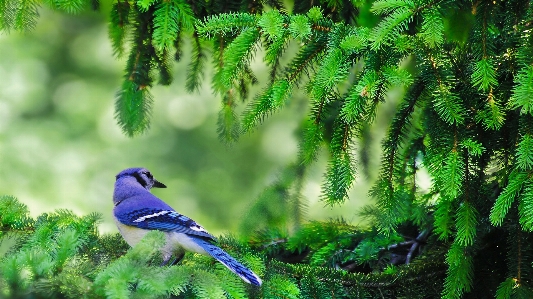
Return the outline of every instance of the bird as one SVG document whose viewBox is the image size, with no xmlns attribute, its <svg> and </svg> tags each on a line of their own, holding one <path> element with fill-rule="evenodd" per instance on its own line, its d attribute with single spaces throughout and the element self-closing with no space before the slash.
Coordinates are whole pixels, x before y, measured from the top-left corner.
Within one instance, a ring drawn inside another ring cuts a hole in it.
<svg viewBox="0 0 533 299">
<path fill-rule="evenodd" d="M 170 206 L 150 192 L 150 188 L 166 188 L 166 185 L 156 180 L 151 173 L 145 168 L 138 167 L 125 169 L 116 175 L 113 196 L 114 207 L 113 212 L 115 221 L 120 233 L 127 243 L 133 247 L 150 231 L 157 230 L 164 232 L 166 241 L 161 250 L 163 261 L 162 266 L 168 264 L 173 256 L 177 256 L 181 259 L 187 251 L 208 255 L 212 256 L 247 283 L 257 286 L 262 284 L 260 277 L 216 245 L 216 238 L 193 220 L 177 212 Z"/>
</svg>

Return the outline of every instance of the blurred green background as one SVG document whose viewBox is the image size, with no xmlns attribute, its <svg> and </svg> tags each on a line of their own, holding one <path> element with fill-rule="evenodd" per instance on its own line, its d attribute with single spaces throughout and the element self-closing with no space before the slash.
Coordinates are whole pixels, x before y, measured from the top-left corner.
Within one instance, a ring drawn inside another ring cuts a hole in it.
<svg viewBox="0 0 533 299">
<path fill-rule="evenodd" d="M 58 209 L 69 209 L 81 215 L 96 211 L 104 216 L 100 231 L 116 232 L 111 213 L 114 176 L 124 168 L 142 166 L 150 169 L 156 178 L 169 187 L 153 191 L 178 211 L 194 219 L 215 234 L 237 231 L 240 221 L 262 189 L 275 180 L 283 166 L 296 160 L 298 148 L 295 131 L 308 110 L 305 97 L 297 94 L 282 112 L 271 117 L 253 133 L 242 137 L 239 142 L 229 147 L 217 140 L 216 120 L 221 100 L 211 94 L 209 72 L 199 93 L 187 94 L 184 88 L 185 71 L 189 54 L 185 47 L 183 61 L 174 65 L 175 82 L 169 87 L 155 86 L 152 90 L 154 100 L 151 130 L 143 136 L 131 139 L 123 135 L 113 118 L 115 93 L 121 83 L 122 71 L 125 60 L 113 57 L 107 34 L 108 7 L 103 4 L 101 11 L 72 16 L 42 9 L 35 30 L 24 34 L 13 32 L 0 36 L 0 194 L 13 195 L 29 206 L 32 216 Z M 355 214 L 357 208 L 369 202 L 367 193 L 379 161 L 379 140 L 384 131 L 372 129 L 374 156 L 370 158 L 370 177 L 360 177 L 352 190 L 350 201 L 339 207 L 326 207 L 319 199 L 327 152 L 308 170 L 303 192 L 308 207 L 306 218 L 312 220 L 343 217 L 353 224 L 358 224 Z M 259 76 L 268 74 L 266 67 L 258 57 L 253 67 Z M 382 109 L 380 118 L 385 125 L 392 110 Z"/>
</svg>

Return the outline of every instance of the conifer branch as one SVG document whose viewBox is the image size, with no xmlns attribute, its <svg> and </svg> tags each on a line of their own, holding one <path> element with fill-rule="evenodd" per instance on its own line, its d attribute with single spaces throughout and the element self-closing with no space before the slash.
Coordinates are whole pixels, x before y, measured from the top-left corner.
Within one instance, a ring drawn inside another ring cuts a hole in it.
<svg viewBox="0 0 533 299">
<path fill-rule="evenodd" d="M 201 84 L 201 81 L 204 73 L 204 69 L 205 61 L 207 57 L 203 52 L 203 51 L 200 39 L 196 31 L 193 34 L 193 42 L 192 59 L 190 63 L 187 68 L 187 74 L 188 74 L 185 85 L 187 90 L 190 92 L 197 91 Z"/>
<path fill-rule="evenodd" d="M 424 276 L 417 275 L 415 269 L 420 270 L 418 266 L 413 266 L 412 270 L 405 270 L 397 274 L 395 278 L 386 278 L 390 275 L 383 274 L 373 277 L 371 275 L 347 273 L 338 271 L 332 274 L 330 269 L 321 267 L 307 268 L 303 266 L 280 263 L 272 260 L 269 265 L 281 273 L 288 273 L 296 279 L 303 279 L 306 277 L 315 277 L 320 281 L 326 282 L 339 283 L 346 287 L 354 287 L 358 286 L 371 289 L 378 288 L 394 288 L 395 286 L 406 285 L 410 282 L 420 280 L 428 280 L 442 275 L 445 271 L 436 263 L 428 263 Z M 331 275 L 323 275 L 328 271 Z"/>
<path fill-rule="evenodd" d="M 380 172 L 380 176 L 374 190 L 376 190 L 374 193 L 378 200 L 378 205 L 387 213 L 393 217 L 392 215 L 400 203 L 398 202 L 395 203 L 393 196 L 395 192 L 395 168 L 398 149 L 403 146 L 402 138 L 409 131 L 405 129 L 410 123 L 410 119 L 414 110 L 418 100 L 425 88 L 425 84 L 419 81 L 414 83 L 411 87 L 407 96 L 401 104 L 394 118 L 389 130 L 387 137 L 383 143 L 383 151 L 382 168 Z M 385 192 L 376 192 L 386 184 Z"/>
<path fill-rule="evenodd" d="M 117 1 L 113 6 L 111 10 L 110 22 L 108 28 L 108 33 L 112 43 L 113 50 L 113 54 L 120 58 L 124 54 L 124 42 L 126 35 L 126 28 L 129 24 L 130 4 L 126 1 Z"/>
<path fill-rule="evenodd" d="M 221 13 L 223 14 L 209 16 L 202 22 L 198 22 L 196 26 L 197 31 L 200 36 L 208 38 L 212 38 L 218 36 L 233 35 L 237 33 L 237 30 L 243 30 L 247 28 L 255 27 L 257 22 L 257 16 L 247 13 Z"/>
<path fill-rule="evenodd" d="M 326 46 L 324 45 L 312 49 L 309 47 L 307 48 L 313 51 L 308 55 L 304 54 L 303 61 L 299 62 L 296 58 L 293 65 L 297 66 L 296 68 L 292 67 L 288 67 L 286 71 L 287 73 L 286 77 L 289 82 L 294 82 L 300 77 L 302 73 L 306 71 L 318 57 L 322 53 Z"/>
<path fill-rule="evenodd" d="M 127 64 L 125 78 L 121 89 L 117 94 L 115 105 L 115 116 L 119 124 L 127 135 L 131 137 L 143 132 L 148 128 L 150 123 L 149 119 L 151 111 L 152 99 L 151 95 L 148 90 L 152 83 L 152 79 L 150 74 L 152 66 L 152 61 L 156 58 L 155 50 L 150 43 L 145 42 L 150 39 L 151 34 L 150 11 L 144 12 L 137 11 L 139 20 L 134 31 L 134 45 Z"/>
</svg>

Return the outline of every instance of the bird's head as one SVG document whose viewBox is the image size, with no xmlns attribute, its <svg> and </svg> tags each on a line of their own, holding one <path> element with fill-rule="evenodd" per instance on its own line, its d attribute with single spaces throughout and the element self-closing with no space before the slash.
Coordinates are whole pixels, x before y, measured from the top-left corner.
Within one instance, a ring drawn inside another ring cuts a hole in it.
<svg viewBox="0 0 533 299">
<path fill-rule="evenodd" d="M 143 187 L 149 191 L 152 187 L 157 188 L 166 188 L 166 185 L 156 180 L 151 173 L 147 169 L 143 168 L 129 168 L 122 171 L 115 176 L 117 181 L 124 178 L 133 178 Z"/>
</svg>

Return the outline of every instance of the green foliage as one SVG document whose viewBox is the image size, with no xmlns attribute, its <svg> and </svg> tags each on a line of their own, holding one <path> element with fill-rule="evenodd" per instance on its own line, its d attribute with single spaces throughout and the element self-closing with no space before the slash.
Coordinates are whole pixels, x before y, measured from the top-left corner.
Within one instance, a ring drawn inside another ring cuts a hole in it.
<svg viewBox="0 0 533 299">
<path fill-rule="evenodd" d="M 38 15 L 38 2 L 31 0 L 16 1 L 18 0 L 5 0 L 0 2 L 0 30 L 7 31 L 13 30 L 21 31 L 30 30 L 34 28 L 36 24 Z"/>
<path fill-rule="evenodd" d="M 282 298 L 295 299 L 299 298 L 299 290 L 297 286 L 292 282 L 287 280 L 277 275 L 272 277 L 268 283 L 265 283 L 264 289 L 264 293 L 265 297 L 270 298 Z"/>
<path fill-rule="evenodd" d="M 331 265 L 349 265 L 357 259 L 359 264 L 373 263 L 382 257 L 388 246 L 404 240 L 400 237 L 385 238 L 371 231 L 360 230 L 344 221 L 311 222 L 303 226 L 289 242 L 277 244 L 286 246 L 286 250 L 306 252 L 306 247 L 311 247 L 312 256 L 309 260 L 314 266 L 303 263 L 282 263 L 272 256 L 265 264 L 265 257 L 259 257 L 258 252 L 232 238 L 224 237 L 219 240 L 219 245 L 261 276 L 265 282 L 261 288 L 247 286 L 244 282 L 220 263 L 214 263 L 211 257 L 188 253 L 178 265 L 160 267 L 159 251 L 164 241 L 164 233 L 156 231 L 150 233 L 137 245 L 130 249 L 119 235 L 100 235 L 97 230 L 98 214 L 79 217 L 68 211 L 58 211 L 40 216 L 34 220 L 28 217 L 28 211 L 13 197 L 4 196 L 0 201 L 2 211 L 13 211 L 9 219 L 1 218 L 3 230 L 16 239 L 7 252 L 0 255 L 0 291 L 3 298 L 139 298 L 167 298 L 171 296 L 194 298 L 306 298 L 315 296 L 337 298 L 350 298 L 355 294 L 377 295 L 384 289 L 390 295 L 407 296 L 411 286 L 396 286 L 387 282 L 397 280 L 416 281 L 418 273 L 439 273 L 438 263 L 434 257 L 431 263 L 418 264 L 414 262 L 411 267 L 387 267 L 388 272 L 363 274 L 325 268 Z M 25 229 L 7 228 L 12 221 L 28 223 Z M 428 288 L 426 294 L 438 294 L 438 289 Z M 3 235 L 0 239 L 1 245 L 10 239 Z M 263 255 L 269 251 L 263 246 Z M 339 257 L 339 251 L 348 253 Z M 334 245 L 335 251 L 327 250 Z"/>
<path fill-rule="evenodd" d="M 458 151 L 451 151 L 444 161 L 444 165 L 438 179 L 442 182 L 442 191 L 443 195 L 450 199 L 456 198 L 461 192 L 464 175 L 464 168 L 465 166 L 459 155 Z"/>
<path fill-rule="evenodd" d="M 516 284 L 516 280 L 511 278 L 509 278 L 500 284 L 500 285 L 496 293 L 496 299 L 509 299 L 513 297 L 511 297 L 515 292 Z"/>
<path fill-rule="evenodd" d="M 533 183 L 529 180 L 525 182 L 523 188 L 523 192 L 520 197 L 520 201 L 518 206 L 519 214 L 519 221 L 523 229 L 529 231 L 533 231 Z"/>
<path fill-rule="evenodd" d="M 531 114 L 533 110 L 530 99 L 533 92 L 533 66 L 528 66 L 520 71 L 517 76 L 515 80 L 516 84 L 513 90 L 513 108 L 520 108 L 520 113 L 527 113 Z"/>
<path fill-rule="evenodd" d="M 117 2 L 113 4 L 110 15 L 110 21 L 108 27 L 108 31 L 110 40 L 111 40 L 114 53 L 117 57 L 121 57 L 125 51 L 124 47 L 124 43 L 126 35 L 126 28 L 129 24 L 129 15 L 131 7 L 128 2 Z"/>
<path fill-rule="evenodd" d="M 38 11 L 42 3 L 46 4 L 46 6 L 52 9 L 72 14 L 76 14 L 81 12 L 90 6 L 94 9 L 98 9 L 98 1 L 94 0 L 46 0 L 42 1 L 32 0 L 4 0 L 0 2 L 0 30 L 5 31 L 15 30 L 18 31 L 28 31 L 34 29 L 39 15 Z"/>
<path fill-rule="evenodd" d="M 261 27 L 263 32 L 266 36 L 266 37 L 272 41 L 274 41 L 282 37 L 284 32 L 284 18 L 279 11 L 275 10 L 271 10 L 263 14 L 259 19 L 257 25 Z"/>
<path fill-rule="evenodd" d="M 129 80 L 125 80 L 121 90 L 117 95 L 115 106 L 116 116 L 120 125 L 130 137 L 142 132 L 149 127 L 150 108 L 152 104 L 152 97 L 146 86 L 134 84 L 136 83 Z"/>
<path fill-rule="evenodd" d="M 332 49 L 332 51 L 326 54 L 311 85 L 310 95 L 313 100 L 320 101 L 324 101 L 327 94 L 330 95 L 336 85 L 348 76 L 348 66 L 345 62 L 347 58 L 340 49 Z"/>
<path fill-rule="evenodd" d="M 477 62 L 475 66 L 473 71 L 472 76 L 473 85 L 477 87 L 481 91 L 488 91 L 496 86 L 498 82 L 496 78 L 496 71 L 493 65 L 492 60 L 486 58 Z"/>
<path fill-rule="evenodd" d="M 314 121 L 308 118 L 303 126 L 304 134 L 303 132 L 304 138 L 303 144 L 300 147 L 300 160 L 305 164 L 309 164 L 313 162 L 316 158 L 322 142 L 324 138 L 324 129 L 323 125 L 318 124 Z"/>
<path fill-rule="evenodd" d="M 293 164 L 282 170 L 278 178 L 261 192 L 245 216 L 241 223 L 241 231 L 244 236 L 250 236 L 258 232 L 264 232 L 274 228 L 278 228 L 282 231 L 294 230 L 301 225 L 305 204 L 302 200 L 300 194 L 303 182 L 305 168 L 300 165 Z"/>
<path fill-rule="evenodd" d="M 451 91 L 449 87 L 441 85 L 433 93 L 435 109 L 439 115 L 446 123 L 451 124 L 462 124 L 464 120 L 463 109 L 461 105 L 461 100 L 456 94 Z"/>
<path fill-rule="evenodd" d="M 341 49 L 347 52 L 354 52 L 356 53 L 362 50 L 367 46 L 369 34 L 370 32 L 368 28 L 358 28 L 351 34 L 347 35 L 339 45 Z"/>
<path fill-rule="evenodd" d="M 208 38 L 213 38 L 218 35 L 224 36 L 229 35 L 240 29 L 240 30 L 256 26 L 257 18 L 254 14 L 244 13 L 224 13 L 210 16 L 206 17 L 204 21 L 197 24 L 197 31 L 200 36 L 204 36 Z"/>
<path fill-rule="evenodd" d="M 469 246 L 473 245 L 476 234 L 476 227 L 478 224 L 478 213 L 472 205 L 468 202 L 464 202 L 459 208 L 457 212 L 457 217 L 456 224 L 457 230 L 456 241 L 459 245 L 464 246 Z"/>
<path fill-rule="evenodd" d="M 517 154 L 517 166 L 525 171 L 531 170 L 533 167 L 533 139 L 530 135 L 526 134 L 521 139 L 520 143 L 518 144 L 517 151 L 516 156 Z"/>
<path fill-rule="evenodd" d="M 258 30 L 254 28 L 247 28 L 242 31 L 228 47 L 224 54 L 222 63 L 223 65 L 218 76 L 220 79 L 220 86 L 216 87 L 222 92 L 228 90 L 233 86 L 237 77 L 243 73 L 246 65 L 250 62 L 255 45 L 259 41 L 260 35 Z"/>
<path fill-rule="evenodd" d="M 199 37 L 195 33 L 192 48 L 192 58 L 187 70 L 190 75 L 186 80 L 186 89 L 191 92 L 198 90 L 201 84 L 201 79 L 203 75 L 205 66 L 205 61 L 207 57 L 203 52 L 203 49 Z"/>
<path fill-rule="evenodd" d="M 68 1 L 54 0 L 45 0 L 44 3 L 45 3 L 50 7 L 68 13 L 74 14 L 79 13 L 88 6 L 88 1 L 84 0 L 72 0 Z"/>
<path fill-rule="evenodd" d="M 467 150 L 470 155 L 477 156 L 481 156 L 485 150 L 485 149 L 482 144 L 476 141 L 471 139 L 467 139 L 462 142 L 462 146 L 467 149 Z"/>
<path fill-rule="evenodd" d="M 323 188 L 324 196 L 324 201 L 328 204 L 332 205 L 341 203 L 348 198 L 348 191 L 352 184 L 355 176 L 354 166 L 348 154 L 341 154 L 334 157 L 328 166 L 325 181 Z M 341 132 L 343 137 L 350 132 Z"/>
<path fill-rule="evenodd" d="M 406 29 L 413 16 L 414 3 L 411 1 L 375 1 L 372 7 L 372 11 L 377 14 L 387 14 L 387 16 L 374 28 L 370 34 L 370 40 L 373 42 L 371 47 L 374 51 L 384 46 L 390 45 L 395 39 L 399 37 L 400 33 Z"/>
<path fill-rule="evenodd" d="M 149 8 L 151 6 L 157 1 L 153 0 L 140 0 L 136 2 L 136 3 L 142 11 L 147 11 Z"/>
<path fill-rule="evenodd" d="M 315 6 L 308 10 L 307 16 L 312 22 L 316 22 L 320 21 L 323 17 L 323 14 L 321 9 L 320 8 L 320 7 Z"/>
<path fill-rule="evenodd" d="M 444 39 L 444 24 L 441 12 L 436 8 L 432 7 L 432 8 L 426 10 L 422 13 L 423 21 L 421 30 L 420 35 L 426 44 L 431 48 L 439 46 L 443 43 Z"/>
<path fill-rule="evenodd" d="M 446 263 L 449 265 L 442 295 L 442 298 L 461 298 L 462 294 L 470 291 L 473 278 L 472 258 L 467 252 L 466 247 L 455 242 L 451 247 L 446 257 Z"/>
<path fill-rule="evenodd" d="M 79 217 L 68 211 L 60 210 L 50 214 L 43 214 L 34 220 L 28 217 L 28 210 L 14 198 L 9 196 L 2 196 L 0 200 L 0 211 L 7 211 L 0 220 L 0 226 L 5 234 L 0 236 L 0 245 L 14 238 L 15 243 L 8 243 L 8 252 L 0 252 L 0 293 L 3 298 L 34 298 L 108 298 L 166 298 L 170 295 L 186 295 L 191 290 L 200 298 L 217 298 L 228 296 L 235 298 L 249 298 L 253 292 L 237 277 L 222 265 L 213 263 L 211 258 L 189 254 L 179 265 L 168 267 L 158 267 L 161 258 L 159 252 L 165 238 L 162 232 L 155 231 L 148 234 L 139 244 L 122 255 L 128 247 L 121 237 L 101 235 L 97 232 L 98 214 Z M 249 248 L 229 238 L 223 238 L 220 242 L 221 246 L 235 255 L 234 250 L 239 250 L 243 256 L 238 258 L 259 274 L 264 275 L 264 266 L 263 261 L 250 252 Z M 285 283 L 287 278 L 277 279 Z M 23 227 L 16 224 L 25 223 Z"/>
<path fill-rule="evenodd" d="M 487 100 L 484 106 L 475 117 L 476 122 L 481 122 L 486 129 L 495 130 L 499 130 L 503 126 L 505 119 L 505 111 L 502 107 L 500 102 L 497 101 L 492 93 L 489 93 Z"/>
<path fill-rule="evenodd" d="M 217 132 L 221 140 L 229 142 L 235 141 L 239 138 L 241 129 L 241 125 L 239 120 L 234 110 L 234 104 L 225 102 L 221 111 L 220 111 L 218 115 L 218 122 L 219 124 Z"/>
<path fill-rule="evenodd" d="M 251 132 L 268 116 L 284 108 L 296 92 L 301 91 L 307 96 L 309 109 L 301 124 L 299 160 L 285 169 L 279 178 L 259 196 L 243 223 L 243 230 L 265 249 L 264 253 L 283 260 L 297 259 L 300 263 L 292 265 L 271 260 L 266 268 L 262 296 L 314 296 L 316 290 L 329 290 L 338 297 L 361 296 L 417 297 L 425 287 L 444 298 L 468 298 L 480 292 L 486 297 L 527 297 L 531 292 L 531 232 L 533 228 L 533 190 L 531 183 L 533 164 L 532 118 L 533 68 L 532 8 L 530 1 L 318 1 L 313 8 L 305 1 L 295 1 L 293 11 L 287 11 L 279 1 L 230 3 L 215 1 L 209 3 L 143 0 L 126 4 L 118 2 L 113 6 L 109 30 L 115 54 L 129 53 L 123 84 L 116 101 L 116 118 L 129 137 L 142 133 L 149 127 L 152 102 L 150 90 L 157 73 L 161 84 L 169 84 L 171 80 L 169 53 L 175 50 L 178 55 L 183 31 L 192 31 L 193 55 L 186 84 L 189 90 L 199 89 L 208 47 L 212 48 L 214 70 L 211 85 L 222 101 L 218 131 L 223 140 L 235 142 L 243 132 Z M 343 224 L 302 224 L 300 195 L 305 170 L 317 157 L 322 147 L 329 151 L 321 198 L 328 205 L 346 202 L 364 155 L 358 156 L 357 146 L 362 145 L 380 110 L 395 109 L 386 119 L 389 128 L 382 144 L 383 155 L 376 182 L 370 194 L 376 198 L 376 205 L 364 211 L 373 219 L 371 230 L 343 229 Z M 241 296 L 243 289 L 215 284 L 219 276 L 202 268 L 188 268 L 195 278 L 186 283 L 178 282 L 175 292 L 189 296 Z M 404 268 L 393 266 L 391 250 L 410 240 L 398 240 L 398 231 L 414 225 L 413 247 L 419 246 L 418 237 L 429 233 L 428 248 L 420 257 L 420 264 Z M 37 3 L 5 0 L 0 2 L 1 30 L 30 28 L 35 21 Z M 32 274 L 42 277 L 59 271 L 51 256 L 26 249 L 14 260 L 6 260 L 6 265 L 25 264 L 33 254 L 38 262 L 27 267 Z M 126 271 L 116 296 L 153 290 L 153 294 L 164 294 L 154 283 L 133 283 L 135 272 Z M 64 264 L 89 241 L 76 241 L 81 232 L 63 231 L 54 239 L 66 243 L 66 252 L 57 252 Z M 260 83 L 251 64 L 262 53 L 269 70 L 269 79 L 262 91 L 248 102 L 251 86 Z M 358 271 L 365 265 L 377 275 L 338 272 L 328 273 L 318 265 Z M 84 3 L 74 0 L 63 4 L 48 2 L 57 9 L 75 13 Z M 8 285 L 20 280 L 26 286 L 31 279 L 6 268 Z M 432 287 L 421 281 L 425 274 L 440 277 L 441 287 Z M 420 189 L 421 168 L 432 178 L 430 189 Z M 31 243 L 47 239 L 45 231 L 37 229 Z M 479 260 L 488 252 L 496 261 L 488 266 Z M 486 273 L 502 273 L 502 263 L 508 275 L 498 274 L 488 280 Z M 18 227 L 23 230 L 31 221 L 22 220 Z M 503 261 L 501 248 L 507 248 L 507 259 Z M 394 283 L 406 280 L 406 287 Z"/>
<path fill-rule="evenodd" d="M 155 47 L 158 51 L 162 51 L 163 49 L 171 47 L 174 44 L 175 40 L 178 36 L 179 27 L 180 23 L 180 10 L 176 4 L 176 1 L 164 1 L 158 5 L 154 13 L 154 21 L 153 42 Z"/>
<path fill-rule="evenodd" d="M 0 210 L 11 211 L 6 213 L 9 217 L 1 218 L 1 226 L 7 234 L 0 237 L 2 243 L 11 238 L 17 240 L 8 247 L 7 254 L 3 253 L 0 274 L 3 296 L 19 298 L 24 294 L 36 290 L 47 297 L 52 297 L 63 290 L 73 298 L 77 295 L 84 294 L 89 283 L 86 278 L 92 270 L 90 264 L 88 254 L 97 241 L 97 233 L 95 226 L 99 219 L 99 215 L 90 215 L 83 217 L 76 217 L 71 212 L 60 210 L 51 214 L 43 214 L 35 220 L 29 218 L 24 206 L 12 197 L 3 196 L 0 202 Z M 26 223 L 23 227 L 13 223 Z"/>
<path fill-rule="evenodd" d="M 501 225 L 513 203 L 516 199 L 520 193 L 522 189 L 524 184 L 528 178 L 528 174 L 514 170 L 510 175 L 508 184 L 498 197 L 491 211 L 490 220 L 493 225 Z"/>
<path fill-rule="evenodd" d="M 318 250 L 331 242 L 337 242 L 334 240 L 339 240 L 350 236 L 356 229 L 356 228 L 342 220 L 338 220 L 334 221 L 322 222 L 316 221 L 312 221 L 306 224 L 288 241 L 287 246 L 289 250 L 302 252 L 307 248 L 314 250 Z"/>
<path fill-rule="evenodd" d="M 5 195 L 0 197 L 0 224 L 1 222 L 0 231 L 0 237 L 4 236 L 5 232 L 12 230 L 13 231 L 22 231 L 32 224 L 31 218 L 29 216 L 29 212 L 26 206 L 18 201 L 15 197 Z"/>
<path fill-rule="evenodd" d="M 244 131 L 250 131 L 262 120 L 267 116 L 283 107 L 285 103 L 291 95 L 290 83 L 284 79 L 273 83 L 271 87 L 266 90 L 253 101 L 243 115 L 243 127 Z"/>
<path fill-rule="evenodd" d="M 440 239 L 445 240 L 449 238 L 452 233 L 451 228 L 453 221 L 453 215 L 451 209 L 453 204 L 449 201 L 440 201 L 435 208 L 435 231 Z"/>
<path fill-rule="evenodd" d="M 289 28 L 288 28 L 293 38 L 305 40 L 312 32 L 312 30 L 310 24 L 308 20 L 305 16 L 299 15 L 293 15 L 295 16 L 291 16 L 290 25 L 289 23 Z"/>
</svg>

